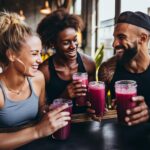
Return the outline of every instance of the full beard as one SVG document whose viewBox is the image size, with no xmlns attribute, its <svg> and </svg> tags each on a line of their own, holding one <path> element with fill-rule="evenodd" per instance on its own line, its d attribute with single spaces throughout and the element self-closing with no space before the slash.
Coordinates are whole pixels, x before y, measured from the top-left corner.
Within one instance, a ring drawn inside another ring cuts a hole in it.
<svg viewBox="0 0 150 150">
<path fill-rule="evenodd" d="M 132 47 L 126 48 L 124 46 L 120 46 L 124 51 L 124 52 L 120 58 L 119 61 L 122 65 L 126 65 L 127 64 L 134 58 L 137 53 L 137 46 L 135 46 L 131 48 Z"/>
</svg>

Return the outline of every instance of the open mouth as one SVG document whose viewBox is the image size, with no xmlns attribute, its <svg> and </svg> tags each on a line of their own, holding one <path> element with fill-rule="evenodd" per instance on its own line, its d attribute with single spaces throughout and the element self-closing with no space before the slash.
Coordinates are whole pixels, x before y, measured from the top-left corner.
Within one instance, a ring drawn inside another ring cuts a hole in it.
<svg viewBox="0 0 150 150">
<path fill-rule="evenodd" d="M 76 54 L 76 50 L 72 51 L 67 52 L 67 55 L 71 56 L 75 56 Z"/>
<path fill-rule="evenodd" d="M 124 50 L 122 49 L 117 49 L 116 51 L 116 55 L 122 55 L 124 52 Z"/>
<path fill-rule="evenodd" d="M 38 69 L 38 65 L 36 65 L 32 67 L 33 69 L 37 70 Z"/>
</svg>

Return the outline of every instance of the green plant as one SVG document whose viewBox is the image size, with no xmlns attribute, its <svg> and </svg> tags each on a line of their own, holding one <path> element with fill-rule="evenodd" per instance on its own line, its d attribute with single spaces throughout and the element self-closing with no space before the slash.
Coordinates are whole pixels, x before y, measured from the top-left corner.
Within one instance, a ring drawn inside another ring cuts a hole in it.
<svg viewBox="0 0 150 150">
<path fill-rule="evenodd" d="M 98 80 L 97 74 L 98 72 L 98 70 L 102 62 L 104 54 L 104 44 L 102 43 L 101 42 L 100 46 L 96 51 L 95 56 L 96 70 L 96 80 Z"/>
</svg>

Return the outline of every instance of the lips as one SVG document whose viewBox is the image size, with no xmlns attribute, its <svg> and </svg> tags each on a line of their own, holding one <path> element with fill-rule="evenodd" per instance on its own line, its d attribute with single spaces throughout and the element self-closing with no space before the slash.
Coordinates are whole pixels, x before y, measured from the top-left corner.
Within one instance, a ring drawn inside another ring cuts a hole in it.
<svg viewBox="0 0 150 150">
<path fill-rule="evenodd" d="M 67 55 L 71 57 L 76 56 L 76 52 L 77 54 L 76 50 L 72 50 L 74 51 L 70 51 L 66 53 Z"/>
<path fill-rule="evenodd" d="M 123 49 L 116 49 L 116 55 L 121 56 L 123 55 L 124 51 Z"/>
<path fill-rule="evenodd" d="M 38 65 L 34 65 L 32 68 L 37 70 L 38 69 Z"/>
</svg>

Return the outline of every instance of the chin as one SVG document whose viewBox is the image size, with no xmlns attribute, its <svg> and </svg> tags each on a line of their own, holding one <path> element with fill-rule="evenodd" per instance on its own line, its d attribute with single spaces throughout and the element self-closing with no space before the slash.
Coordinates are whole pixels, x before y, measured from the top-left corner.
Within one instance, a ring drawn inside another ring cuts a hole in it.
<svg viewBox="0 0 150 150">
<path fill-rule="evenodd" d="M 123 53 L 116 53 L 116 55 L 118 59 L 122 59 L 123 55 Z"/>
<path fill-rule="evenodd" d="M 30 70 L 27 74 L 26 72 L 26 76 L 32 77 L 36 76 L 36 75 L 38 71 L 37 69 L 35 70 L 36 69 L 32 69 L 32 71 Z"/>
</svg>

